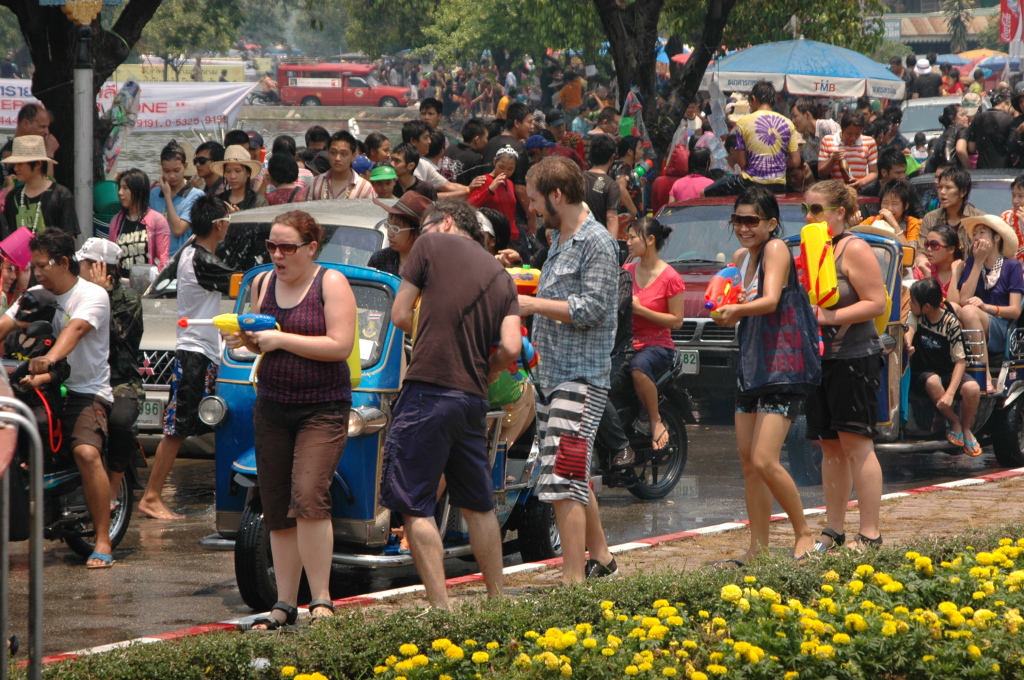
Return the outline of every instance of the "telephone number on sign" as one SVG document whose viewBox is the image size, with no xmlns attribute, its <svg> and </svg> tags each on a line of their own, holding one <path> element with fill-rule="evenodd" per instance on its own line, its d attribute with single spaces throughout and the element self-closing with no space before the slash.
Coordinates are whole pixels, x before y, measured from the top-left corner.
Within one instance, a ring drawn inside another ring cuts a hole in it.
<svg viewBox="0 0 1024 680">
<path fill-rule="evenodd" d="M 223 115 L 211 115 L 203 117 L 175 118 L 139 118 L 135 127 L 142 129 L 154 129 L 176 127 L 191 127 L 203 124 L 218 124 L 227 122 L 227 117 Z"/>
</svg>

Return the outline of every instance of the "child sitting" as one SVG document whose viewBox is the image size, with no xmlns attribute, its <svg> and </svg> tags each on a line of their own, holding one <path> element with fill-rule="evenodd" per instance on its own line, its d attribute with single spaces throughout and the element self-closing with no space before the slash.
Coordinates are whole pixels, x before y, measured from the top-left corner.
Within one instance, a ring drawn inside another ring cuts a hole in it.
<svg viewBox="0 0 1024 680">
<path fill-rule="evenodd" d="M 909 352 L 913 355 L 911 363 L 911 389 L 927 395 L 948 423 L 946 437 L 952 444 L 962 447 L 964 452 L 971 456 L 979 455 L 982 449 L 970 429 L 980 401 L 980 387 L 974 379 L 966 375 L 966 355 L 960 322 L 948 303 L 944 303 L 940 283 L 932 277 L 915 282 L 910 288 L 911 312 L 906 340 Z M 952 405 L 958 391 L 961 396 L 961 418 L 957 417 Z"/>
</svg>

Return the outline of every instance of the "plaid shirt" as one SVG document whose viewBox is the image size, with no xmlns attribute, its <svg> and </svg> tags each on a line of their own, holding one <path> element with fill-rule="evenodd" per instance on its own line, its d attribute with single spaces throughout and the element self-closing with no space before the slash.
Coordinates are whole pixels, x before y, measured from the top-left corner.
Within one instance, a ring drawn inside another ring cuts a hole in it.
<svg viewBox="0 0 1024 680">
<path fill-rule="evenodd" d="M 618 250 L 614 239 L 604 227 L 589 214 L 580 229 L 563 244 L 559 232 L 554 233 L 550 250 L 542 271 L 537 297 L 568 301 L 572 324 L 567 324 L 539 315 L 534 318 L 533 340 L 542 358 L 538 366 L 537 377 L 542 388 L 552 388 L 564 382 L 581 381 L 606 389 L 610 388 L 611 354 L 615 337 L 618 290 Z"/>
</svg>

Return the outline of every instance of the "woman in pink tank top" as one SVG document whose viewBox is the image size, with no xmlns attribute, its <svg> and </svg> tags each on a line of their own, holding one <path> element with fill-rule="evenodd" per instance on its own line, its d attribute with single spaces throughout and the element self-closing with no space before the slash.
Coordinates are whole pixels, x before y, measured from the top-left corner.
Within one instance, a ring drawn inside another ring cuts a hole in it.
<svg viewBox="0 0 1024 680">
<path fill-rule="evenodd" d="M 252 309 L 275 316 L 281 329 L 223 336 L 229 348 L 242 346 L 263 356 L 258 375 L 258 392 L 253 414 L 257 469 L 265 520 L 269 529 L 279 597 L 270 614 L 255 621 L 252 628 L 272 630 L 295 622 L 300 576 L 305 569 L 312 596 L 309 611 L 314 620 L 334 614 L 329 588 L 333 541 L 330 484 L 346 443 L 351 390 L 347 359 L 354 346 L 356 304 L 352 290 L 341 272 L 322 268 L 313 260 L 323 239 L 322 228 L 307 212 L 293 211 L 276 217 L 266 246 L 275 269 L 254 279 L 252 287 Z"/>
</svg>

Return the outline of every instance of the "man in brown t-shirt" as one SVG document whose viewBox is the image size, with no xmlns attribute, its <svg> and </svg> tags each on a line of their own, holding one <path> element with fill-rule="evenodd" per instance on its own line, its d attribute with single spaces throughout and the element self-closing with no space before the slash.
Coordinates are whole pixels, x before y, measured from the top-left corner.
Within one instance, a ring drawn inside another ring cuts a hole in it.
<svg viewBox="0 0 1024 680">
<path fill-rule="evenodd" d="M 499 597 L 502 589 L 502 554 L 499 528 L 493 510 L 493 489 L 486 443 L 487 384 L 519 355 L 521 344 L 519 308 L 515 284 L 499 263 L 484 249 L 475 212 L 466 202 L 448 199 L 437 202 L 423 220 L 420 234 L 401 273 L 402 281 L 391 311 L 394 324 L 415 337 L 412 357 L 399 398 L 393 408 L 381 484 L 381 505 L 403 515 L 410 549 L 432 606 L 447 608 L 443 543 L 433 518 L 441 475 L 445 475 L 450 502 L 460 509 L 468 525 L 475 556 L 483 574 L 489 597 Z M 414 307 L 419 297 L 418 321 L 413 329 Z"/>
</svg>

